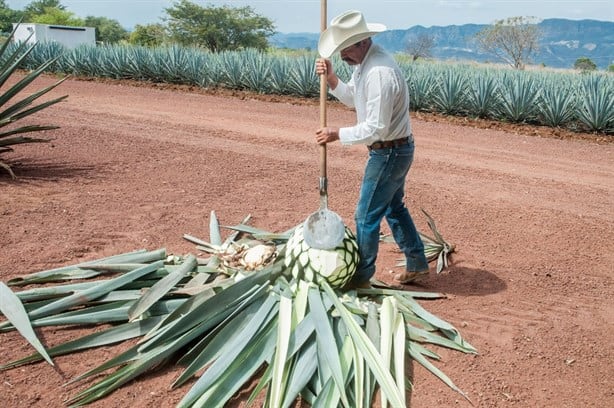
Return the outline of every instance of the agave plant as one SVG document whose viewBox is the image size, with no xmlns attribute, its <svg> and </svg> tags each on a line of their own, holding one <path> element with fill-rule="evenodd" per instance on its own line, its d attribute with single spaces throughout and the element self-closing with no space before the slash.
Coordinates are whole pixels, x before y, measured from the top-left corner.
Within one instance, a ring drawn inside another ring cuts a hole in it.
<svg viewBox="0 0 614 408">
<path fill-rule="evenodd" d="M 584 79 L 583 86 L 583 92 L 578 113 L 579 120 L 591 131 L 601 131 L 609 133 L 614 132 L 614 98 L 612 98 L 612 94 L 614 87 L 607 81 L 607 77 L 603 77 L 598 75 L 591 75 Z"/>
<path fill-rule="evenodd" d="M 58 59 L 54 58 L 47 61 L 20 79 L 6 90 L 0 94 L 0 155 L 13 150 L 12 146 L 19 144 L 48 142 L 48 139 L 29 137 L 22 134 L 59 128 L 51 125 L 30 125 L 16 126 L 15 123 L 41 110 L 65 99 L 67 95 L 52 99 L 48 101 L 33 105 L 36 100 L 63 82 L 65 78 L 22 99 L 14 99 L 43 72 Z M 21 65 L 36 46 L 36 44 L 27 46 L 27 41 L 14 46 L 10 43 L 15 34 L 15 28 L 0 49 L 0 87 L 4 86 L 11 77 L 19 69 Z M 15 175 L 8 163 L 4 162 L 0 156 L 0 167 L 4 168 L 15 179 Z"/>
<path fill-rule="evenodd" d="M 153 65 L 159 67 L 161 78 L 165 78 L 166 82 L 177 84 L 181 84 L 190 83 L 193 79 L 190 74 L 189 68 L 191 64 L 191 60 L 198 59 L 199 54 L 188 48 L 175 45 L 170 45 L 172 46 L 156 48 L 153 53 L 154 58 Z"/>
<path fill-rule="evenodd" d="M 565 87 L 556 86 L 549 82 L 542 88 L 541 93 L 538 99 L 539 103 L 538 105 L 539 113 L 542 123 L 552 127 L 557 127 L 565 125 L 573 120 L 577 108 L 575 103 L 576 97 L 573 90 Z"/>
<path fill-rule="evenodd" d="M 433 104 L 437 111 L 447 115 L 453 115 L 462 113 L 465 110 L 466 98 L 467 79 L 463 71 L 449 69 L 445 71 L 438 77 L 436 85 L 433 92 Z"/>
<path fill-rule="evenodd" d="M 502 119 L 515 123 L 529 122 L 535 119 L 537 102 L 539 94 L 534 78 L 525 78 L 516 73 L 508 73 L 502 76 L 500 85 L 501 101 L 499 105 L 499 114 Z"/>
<path fill-rule="evenodd" d="M 413 64 L 405 67 L 406 69 L 405 77 L 410 91 L 410 109 L 414 111 L 429 111 L 433 104 L 433 97 L 437 84 L 437 76 L 430 71 L 419 65 Z"/>
<path fill-rule="evenodd" d="M 273 60 L 263 53 L 255 50 L 247 50 L 245 56 L 245 75 L 244 79 L 247 89 L 254 92 L 263 94 L 270 93 L 272 91 L 270 83 L 271 69 L 274 65 L 270 63 Z"/>
<path fill-rule="evenodd" d="M 139 338 L 135 346 L 70 381 L 75 382 L 113 370 L 99 381 L 74 396 L 67 404 L 80 407 L 103 397 L 135 378 L 168 363 L 176 363 L 185 367 L 172 387 L 192 381 L 192 386 L 179 403 L 178 407 L 222 407 L 255 376 L 260 376 L 248 402 L 264 394 L 265 407 L 289 406 L 299 397 L 313 406 L 369 407 L 379 389 L 382 406 L 405 407 L 407 355 L 425 367 L 453 389 L 464 395 L 449 378 L 432 363 L 440 357 L 429 346 L 440 346 L 466 353 L 477 353 L 453 326 L 428 312 L 416 299 L 437 299 L 440 294 L 396 290 L 383 285 L 374 289 L 340 290 L 358 261 L 355 241 L 349 229 L 342 245 L 330 251 L 315 250 L 305 246 L 299 226 L 285 232 L 275 234 L 249 226 L 247 216 L 240 224 L 224 227 L 232 232 L 223 241 L 218 220 L 212 211 L 209 242 L 185 234 L 207 257 L 167 255 L 166 250 L 137 251 L 89 262 L 31 274 L 0 285 L 0 310 L 7 319 L 0 327 L 1 331 L 17 329 L 38 352 L 1 366 L 2 370 L 46 359 L 51 365 L 55 356 Z M 37 338 L 33 326 L 114 323 L 112 327 L 46 349 Z M 45 283 L 46 287 L 13 292 L 10 288 Z"/>
<path fill-rule="evenodd" d="M 476 75 L 471 80 L 471 86 L 467 96 L 467 101 L 468 111 L 473 115 L 480 118 L 487 118 L 491 116 L 498 110 L 499 94 L 498 85 L 493 75 Z"/>
<path fill-rule="evenodd" d="M 455 250 L 455 245 L 448 243 L 439 232 L 436 226 L 434 219 L 423 209 L 420 209 L 427 218 L 427 223 L 432 233 L 432 236 L 420 231 L 419 234 L 425 246 L 425 256 L 429 262 L 436 261 L 436 273 L 440 273 L 449 266 L 449 260 L 452 254 Z M 381 242 L 394 243 L 394 239 L 391 235 L 381 236 Z M 406 266 L 406 260 L 402 259 L 397 264 L 397 266 Z"/>
<path fill-rule="evenodd" d="M 232 89 L 244 89 L 244 81 L 243 79 L 245 72 L 242 65 L 241 53 L 234 51 L 225 51 L 218 54 L 222 76 L 221 78 L 223 86 Z"/>
<path fill-rule="evenodd" d="M 294 62 L 290 74 L 290 79 L 289 83 L 290 89 L 290 94 L 299 96 L 310 97 L 318 94 L 319 88 L 317 77 L 313 68 L 314 57 L 311 55 L 298 56 Z"/>
</svg>

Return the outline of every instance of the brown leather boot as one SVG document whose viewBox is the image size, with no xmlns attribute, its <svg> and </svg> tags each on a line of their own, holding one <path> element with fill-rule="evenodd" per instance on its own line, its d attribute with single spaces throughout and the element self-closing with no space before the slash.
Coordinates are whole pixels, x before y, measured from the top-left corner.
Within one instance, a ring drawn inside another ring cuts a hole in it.
<svg viewBox="0 0 614 408">
<path fill-rule="evenodd" d="M 395 275 L 394 280 L 402 284 L 409 284 L 409 283 L 421 281 L 427 278 L 429 273 L 429 269 L 421 271 L 406 271 Z"/>
</svg>

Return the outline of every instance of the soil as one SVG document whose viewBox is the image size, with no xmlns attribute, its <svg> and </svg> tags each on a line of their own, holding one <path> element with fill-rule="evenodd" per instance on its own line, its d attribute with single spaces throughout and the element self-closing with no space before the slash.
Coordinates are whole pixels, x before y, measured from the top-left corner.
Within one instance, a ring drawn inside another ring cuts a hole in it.
<svg viewBox="0 0 614 408">
<path fill-rule="evenodd" d="M 613 137 L 412 113 L 417 154 L 407 182 L 406 201 L 420 230 L 429 232 L 421 207 L 435 219 L 442 235 L 457 247 L 451 267 L 437 275 L 432 267 L 429 281 L 406 289 L 443 293 L 445 298 L 420 302 L 429 310 L 457 327 L 466 340 L 480 351 L 474 356 L 437 348 L 442 360 L 437 364 L 470 397 L 475 407 L 614 407 L 614 165 Z M 15 151 L 5 155 L 18 178 L 14 180 L 0 171 L 0 280 L 5 281 L 29 273 L 140 249 L 166 248 L 170 254 L 198 253 L 193 244 L 183 238 L 183 233 L 207 239 L 211 210 L 223 224 L 235 224 L 251 213 L 253 225 L 271 231 L 283 231 L 301 222 L 318 207 L 318 149 L 313 136 L 319 122 L 318 101 L 256 95 L 239 92 L 207 92 L 187 87 L 167 87 L 126 82 L 69 80 L 52 92 L 54 96 L 69 94 L 68 100 L 38 113 L 32 123 L 60 125 L 59 129 L 45 132 L 51 143 L 15 146 Z M 124 344 L 56 358 L 56 368 L 42 362 L 0 373 L 0 404 L 5 407 L 60 407 L 87 384 L 63 384 L 129 346 Z M 367 149 L 330 144 L 328 150 L 329 206 L 351 225 Z M 190 385 L 171 391 L 169 387 L 181 370 L 172 366 L 139 378 L 91 407 L 173 407 Z M 417 364 L 414 368 L 412 407 L 471 407 L 469 403 Z M 1 333 L 0 364 L 31 353 L 31 349 L 17 333 Z M 390 283 L 400 257 L 393 244 L 382 244 L 376 278 Z M 55 328 L 37 330 L 47 346 L 71 339 L 93 328 Z M 328 124 L 353 124 L 355 113 L 335 103 L 328 104 Z M 37 90 L 57 78 L 43 77 L 34 82 Z M 232 406 L 244 406 L 248 391 L 238 395 Z"/>
</svg>

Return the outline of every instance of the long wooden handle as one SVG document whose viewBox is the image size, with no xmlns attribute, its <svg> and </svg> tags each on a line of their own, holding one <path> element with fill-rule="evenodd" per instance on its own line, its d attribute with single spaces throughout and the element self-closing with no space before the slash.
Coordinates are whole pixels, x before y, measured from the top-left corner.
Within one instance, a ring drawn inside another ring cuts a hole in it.
<svg viewBox="0 0 614 408">
<path fill-rule="evenodd" d="M 327 88 L 326 73 L 320 75 L 320 127 L 323 128 L 327 126 L 326 108 L 327 94 Z M 322 144 L 320 147 L 320 177 L 325 180 L 327 176 L 327 155 L 326 144 Z M 327 4 L 326 0 L 321 0 L 321 9 L 320 18 L 321 32 L 325 31 L 327 27 Z M 326 191 L 321 191 L 321 194 L 326 194 Z M 322 182 L 321 185 L 320 190 L 322 190 Z"/>
</svg>

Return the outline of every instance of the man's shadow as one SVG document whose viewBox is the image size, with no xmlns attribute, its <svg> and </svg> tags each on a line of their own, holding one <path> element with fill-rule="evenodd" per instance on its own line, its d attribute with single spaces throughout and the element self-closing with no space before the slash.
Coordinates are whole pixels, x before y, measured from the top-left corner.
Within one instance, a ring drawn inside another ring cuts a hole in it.
<svg viewBox="0 0 614 408">
<path fill-rule="evenodd" d="M 412 291 L 424 291 L 451 294 L 462 296 L 481 296 L 493 294 L 506 290 L 507 286 L 505 282 L 493 273 L 483 269 L 477 269 L 466 267 L 459 265 L 451 265 L 438 274 L 431 269 L 428 279 L 422 282 L 418 282 L 405 285 L 400 285 L 392 284 L 396 288 Z"/>
<path fill-rule="evenodd" d="M 448 269 L 432 276 L 429 283 L 436 291 L 463 296 L 483 296 L 498 293 L 507 289 L 507 284 L 495 274 L 484 269 L 478 269 L 466 267 L 459 265 L 451 265 Z"/>
</svg>

